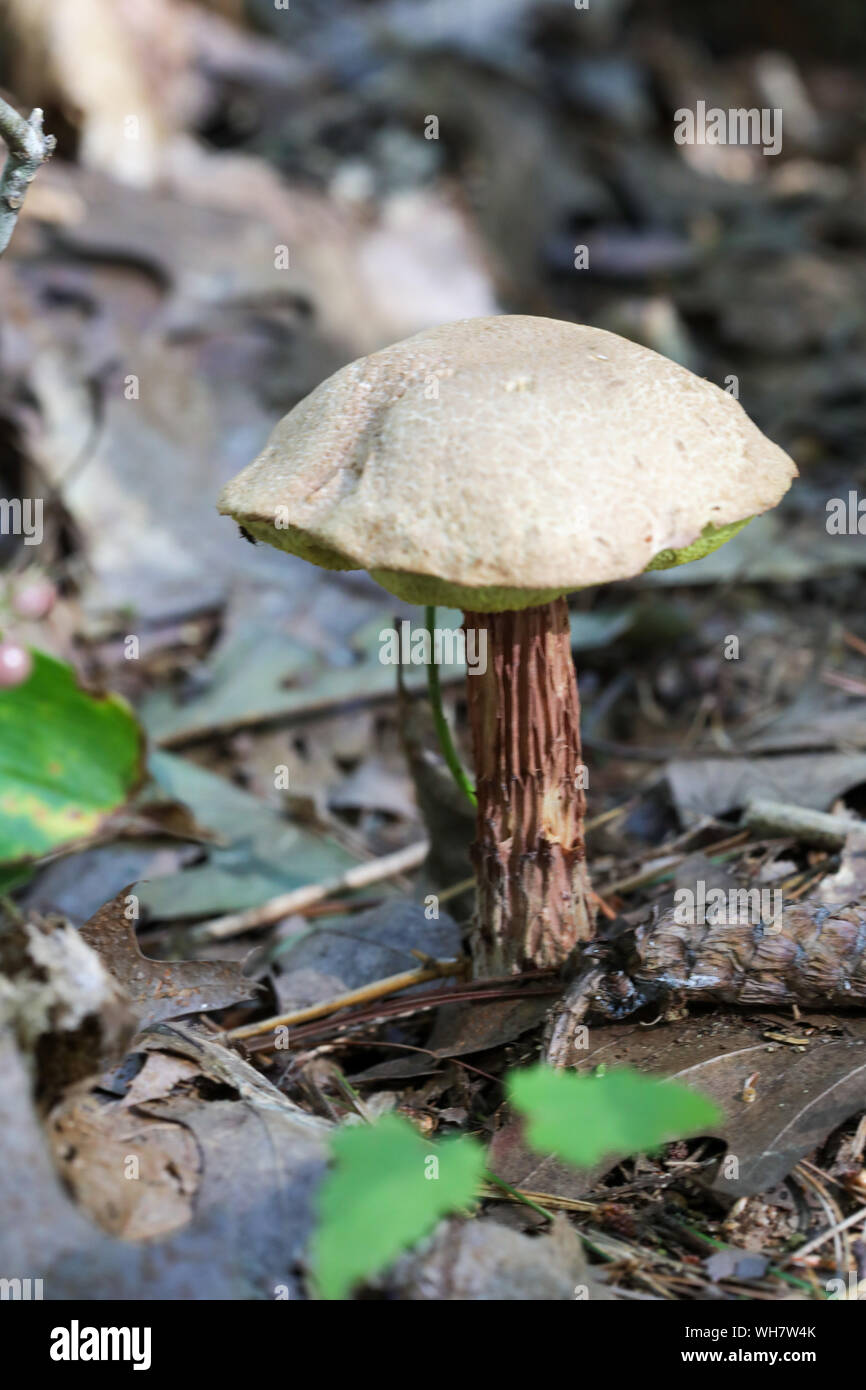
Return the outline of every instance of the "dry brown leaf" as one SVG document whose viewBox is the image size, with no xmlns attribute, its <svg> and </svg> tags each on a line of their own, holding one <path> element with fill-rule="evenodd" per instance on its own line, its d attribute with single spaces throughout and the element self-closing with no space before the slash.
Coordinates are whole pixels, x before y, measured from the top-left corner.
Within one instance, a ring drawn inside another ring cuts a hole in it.
<svg viewBox="0 0 866 1390">
<path fill-rule="evenodd" d="M 717 1133 L 727 1141 L 729 1163 L 722 1165 L 714 1182 L 715 1190 L 739 1197 L 770 1189 L 783 1178 L 836 1127 L 866 1104 L 866 1019 L 848 1019 L 834 1032 L 801 1023 L 776 1023 L 770 1030 L 806 1040 L 804 1047 L 766 1039 L 767 1022 L 730 1015 L 712 1015 L 649 1028 L 640 1024 L 622 1024 L 591 1030 L 589 1047 L 582 1057 L 582 1067 L 629 1065 L 681 1081 L 714 1100 L 725 1117 Z M 755 1099 L 747 1100 L 749 1080 Z"/>
<path fill-rule="evenodd" d="M 58 1169 L 79 1206 L 110 1234 L 128 1240 L 162 1236 L 185 1225 L 190 1220 L 199 1179 L 199 1151 L 193 1136 L 183 1125 L 146 1118 L 124 1104 L 90 1093 L 58 1105 L 49 1118 L 49 1132 Z"/>
<path fill-rule="evenodd" d="M 257 985 L 243 976 L 240 966 L 231 961 L 200 961 L 172 962 L 154 961 L 141 954 L 136 937 L 133 922 L 126 914 L 131 889 L 130 885 L 104 906 L 81 928 L 80 936 L 99 956 L 111 976 L 123 987 L 139 1017 L 139 1025 L 142 1030 L 161 1020 L 223 1007 L 255 996 Z"/>
<path fill-rule="evenodd" d="M 0 1031 L 0 1125 L 5 1136 L 0 1195 L 6 1219 L 0 1227 L 0 1266 L 42 1278 L 54 1298 L 201 1300 L 272 1299 L 281 1285 L 292 1299 L 302 1296 L 299 1269 L 312 1221 L 311 1198 L 325 1165 L 328 1123 L 299 1109 L 240 1057 L 198 1028 L 162 1024 L 137 1043 L 137 1050 L 113 1078 L 100 1077 L 91 1095 L 103 1108 L 97 1130 L 92 1109 L 87 1111 L 94 1148 L 87 1163 L 71 1170 L 79 1203 L 100 1220 L 126 1220 L 126 1231 L 143 1234 L 162 1220 L 179 1218 L 197 1180 L 191 1218 L 164 1238 L 132 1243 L 105 1234 L 72 1203 L 51 1160 L 43 1128 L 31 1103 L 25 1063 L 8 1030 Z M 143 1182 L 118 1176 L 117 1162 L 139 1156 Z M 200 1162 L 193 1169 L 189 1145 L 175 1131 L 191 1136 Z M 130 1086 L 126 1072 L 144 1057 L 145 1063 Z M 124 1204 L 119 1217 L 107 1208 L 115 1198 Z M 174 1176 L 179 1194 L 172 1198 L 169 1188 Z M 183 1166 L 173 1175 L 172 1154 Z"/>
<path fill-rule="evenodd" d="M 727 1141 L 728 1150 L 713 1183 L 714 1190 L 738 1197 L 770 1190 L 835 1128 L 866 1105 L 866 1019 L 847 1018 L 843 1024 L 824 1016 L 796 1023 L 744 1017 L 729 1013 L 715 1013 L 653 1026 L 629 1022 L 589 1028 L 584 1049 L 571 1055 L 579 1071 L 627 1066 L 685 1083 L 717 1102 L 724 1119 L 713 1133 Z M 495 1134 L 488 1157 L 491 1169 L 507 1181 L 530 1191 L 578 1199 L 593 1189 L 614 1164 L 610 1159 L 590 1170 L 578 1170 L 526 1147 L 520 1122 L 513 1119 Z"/>
</svg>

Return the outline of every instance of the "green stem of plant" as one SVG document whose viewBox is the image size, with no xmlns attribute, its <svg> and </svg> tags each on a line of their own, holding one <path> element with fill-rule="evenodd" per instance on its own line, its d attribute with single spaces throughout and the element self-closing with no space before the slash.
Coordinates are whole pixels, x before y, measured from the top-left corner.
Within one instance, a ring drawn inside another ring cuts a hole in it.
<svg viewBox="0 0 866 1390">
<path fill-rule="evenodd" d="M 487 1169 L 484 1174 L 485 1180 L 490 1184 L 499 1188 L 549 1221 L 553 1220 L 552 1214 L 533 1200 Z"/>
<path fill-rule="evenodd" d="M 430 660 L 428 664 L 428 689 L 436 731 L 442 753 L 458 787 L 465 793 L 473 806 L 477 805 L 476 793 L 467 775 L 453 742 L 448 724 L 444 713 L 438 667 L 433 659 L 434 651 L 434 633 L 436 609 L 434 605 L 428 605 L 425 610 L 425 622 L 430 641 Z"/>
</svg>

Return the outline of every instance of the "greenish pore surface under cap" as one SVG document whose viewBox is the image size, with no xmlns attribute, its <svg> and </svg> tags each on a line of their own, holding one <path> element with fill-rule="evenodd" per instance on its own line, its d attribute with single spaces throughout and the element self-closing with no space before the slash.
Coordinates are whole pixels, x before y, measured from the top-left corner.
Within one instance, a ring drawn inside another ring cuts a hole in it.
<svg viewBox="0 0 866 1390">
<path fill-rule="evenodd" d="M 547 603 L 580 587 L 531 590 L 522 588 L 465 586 L 434 576 L 387 569 L 371 569 L 371 578 L 397 597 L 413 604 L 445 606 L 476 612 L 514 611 Z M 335 570 L 352 570 L 364 567 L 350 557 L 318 542 L 301 529 L 289 526 L 280 528 L 269 522 L 237 517 L 239 524 L 256 539 L 305 559 L 323 568 Z M 647 571 L 668 569 L 703 558 L 737 534 L 753 518 L 748 518 L 718 527 L 708 524 L 697 538 L 684 548 L 661 550 L 646 567 Z"/>
</svg>

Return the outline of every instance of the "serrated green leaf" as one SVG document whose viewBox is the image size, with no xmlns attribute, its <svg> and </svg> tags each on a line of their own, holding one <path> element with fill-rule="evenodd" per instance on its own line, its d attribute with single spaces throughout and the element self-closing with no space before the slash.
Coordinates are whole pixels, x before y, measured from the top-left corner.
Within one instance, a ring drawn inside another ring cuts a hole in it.
<svg viewBox="0 0 866 1390">
<path fill-rule="evenodd" d="M 336 1131 L 331 1144 L 335 1164 L 321 1188 L 318 1206 L 319 1220 L 312 1248 L 313 1267 L 319 1291 L 327 1299 L 344 1299 L 356 1283 L 386 1268 L 398 1255 L 429 1232 L 441 1217 L 465 1206 L 472 1200 L 484 1171 L 484 1149 L 472 1138 L 448 1139 L 435 1143 L 420 1136 L 406 1120 L 389 1114 L 370 1126 L 349 1126 Z"/>
<path fill-rule="evenodd" d="M 72 669 L 44 653 L 34 650 L 32 675 L 20 686 L 0 691 L 0 863 L 9 864 L 44 854 L 59 845 L 95 833 L 106 816 L 124 804 L 142 780 L 142 736 L 132 710 L 118 696 L 93 696 L 80 687 Z"/>
<path fill-rule="evenodd" d="M 670 1140 L 712 1129 L 720 1119 L 718 1109 L 704 1096 L 676 1082 L 646 1076 L 629 1068 L 615 1069 L 602 1076 L 586 1077 L 540 1065 L 509 1074 L 508 1089 L 512 1105 L 526 1117 L 526 1138 L 531 1147 L 543 1153 L 552 1153 L 578 1167 L 590 1167 L 603 1158 L 649 1151 Z"/>
</svg>

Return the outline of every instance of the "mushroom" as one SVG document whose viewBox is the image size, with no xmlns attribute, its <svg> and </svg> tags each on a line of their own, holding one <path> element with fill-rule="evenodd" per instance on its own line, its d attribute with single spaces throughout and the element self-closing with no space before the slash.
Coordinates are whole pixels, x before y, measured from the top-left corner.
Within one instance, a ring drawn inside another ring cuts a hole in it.
<svg viewBox="0 0 866 1390">
<path fill-rule="evenodd" d="M 477 785 L 476 868 L 478 903 L 472 955 L 477 976 L 562 966 L 594 932 L 594 909 L 584 850 L 585 771 L 581 754 L 578 696 L 565 595 L 577 589 L 700 558 L 781 499 L 798 470 L 784 452 L 762 435 L 732 396 L 645 347 L 595 328 L 530 316 L 500 316 L 440 325 L 346 366 L 315 389 L 279 422 L 262 454 L 225 487 L 218 506 L 252 536 L 332 569 L 364 568 L 388 591 L 409 602 L 460 607 L 487 663 L 466 678 Z"/>
</svg>

